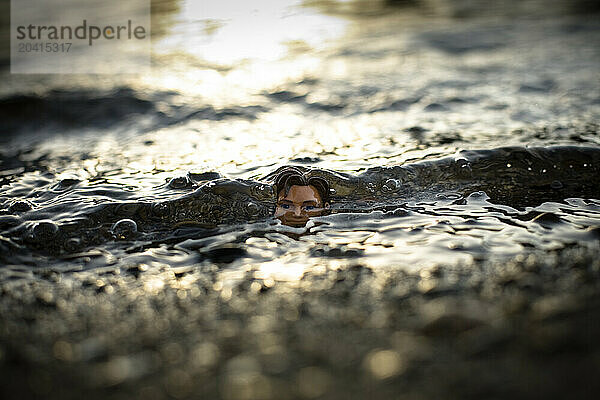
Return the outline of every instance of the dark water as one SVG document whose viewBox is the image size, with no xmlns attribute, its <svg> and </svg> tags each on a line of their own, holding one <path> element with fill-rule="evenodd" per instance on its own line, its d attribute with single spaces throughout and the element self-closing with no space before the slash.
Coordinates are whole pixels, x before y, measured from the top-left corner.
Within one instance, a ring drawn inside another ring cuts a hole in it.
<svg viewBox="0 0 600 400">
<path fill-rule="evenodd" d="M 81 398 L 208 398 L 245 399 L 321 398 L 589 398 L 599 388 L 593 376 L 599 364 L 600 302 L 600 140 L 597 132 L 600 113 L 600 24 L 589 2 L 525 2 L 489 7 L 483 2 L 318 2 L 306 7 L 256 3 L 257 11 L 236 13 L 209 4 L 196 11 L 190 2 L 153 2 L 153 73 L 149 76 L 4 75 L 0 101 L 0 360 L 2 392 L 8 398 Z M 313 219 L 303 228 L 284 227 L 273 216 L 275 201 L 271 178 L 279 167 L 291 164 L 316 169 L 333 187 L 331 214 Z"/>
<path fill-rule="evenodd" d="M 461 151 L 450 157 L 392 167 L 373 167 L 359 174 L 340 173 L 324 170 L 314 170 L 330 182 L 332 193 L 331 215 L 314 219 L 306 228 L 283 227 L 273 216 L 275 193 L 269 175 L 260 180 L 226 179 L 215 172 L 193 173 L 171 179 L 156 190 L 157 194 L 140 198 L 139 193 L 103 179 L 59 178 L 48 171 L 25 173 L 20 181 L 7 178 L 2 197 L 3 259 L 6 264 L 46 265 L 48 256 L 56 258 L 57 268 L 83 269 L 131 262 L 126 255 L 157 248 L 170 249 L 164 257 L 149 257 L 155 261 L 172 264 L 171 256 L 175 256 L 175 263 L 189 263 L 221 260 L 243 267 L 249 263 L 288 257 L 294 253 L 294 246 L 283 254 L 276 252 L 254 260 L 251 255 L 261 250 L 263 239 L 255 250 L 251 238 L 268 239 L 271 234 L 299 237 L 313 248 L 298 253 L 309 266 L 321 264 L 324 244 L 331 251 L 341 248 L 369 263 L 395 264 L 408 257 L 409 263 L 454 262 L 517 255 L 529 247 L 554 250 L 579 242 L 583 245 L 596 245 L 594 233 L 598 228 L 598 203 L 600 150 L 592 147 L 508 147 L 499 149 Z"/>
</svg>

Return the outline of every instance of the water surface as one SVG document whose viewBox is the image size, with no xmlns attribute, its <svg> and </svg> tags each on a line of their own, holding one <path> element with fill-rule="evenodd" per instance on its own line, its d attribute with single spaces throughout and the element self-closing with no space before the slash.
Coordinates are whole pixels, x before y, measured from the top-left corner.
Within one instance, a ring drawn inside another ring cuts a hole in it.
<svg viewBox="0 0 600 400">
<path fill-rule="evenodd" d="M 572 395 L 583 397 L 594 384 L 589 378 L 598 360 L 598 261 L 600 218 L 599 64 L 600 25 L 596 17 L 558 3 L 541 8 L 536 1 L 517 9 L 460 8 L 462 3 L 428 2 L 426 6 L 325 2 L 259 2 L 232 6 L 166 1 L 153 3 L 153 68 L 150 76 L 12 75 L 2 71 L 0 162 L 0 367 L 6 372 L 2 390 L 16 399 L 23 392 L 42 397 L 77 398 L 80 394 L 172 398 L 362 398 L 367 392 L 380 399 L 405 393 L 407 398 L 487 398 Z M 285 227 L 272 217 L 275 199 L 270 177 L 284 164 L 316 169 L 333 187 L 331 214 L 311 220 L 305 228 Z"/>
</svg>

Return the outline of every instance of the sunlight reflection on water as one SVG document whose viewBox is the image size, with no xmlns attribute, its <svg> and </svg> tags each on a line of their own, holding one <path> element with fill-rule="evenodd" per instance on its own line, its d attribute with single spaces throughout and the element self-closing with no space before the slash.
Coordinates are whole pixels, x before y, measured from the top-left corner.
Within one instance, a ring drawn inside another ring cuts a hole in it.
<svg viewBox="0 0 600 400">
<path fill-rule="evenodd" d="M 347 22 L 340 18 L 324 15 L 307 8 L 300 7 L 302 2 L 298 0 L 275 1 L 270 0 L 248 2 L 229 1 L 219 2 L 205 2 L 185 1 L 177 14 L 173 17 L 176 22 L 167 35 L 154 42 L 154 52 L 160 72 L 156 71 L 151 78 L 142 80 L 147 84 L 178 91 L 183 94 L 207 96 L 214 100 L 229 101 L 233 98 L 238 99 L 238 104 L 248 100 L 245 96 L 291 80 L 300 80 L 306 74 L 317 69 L 319 65 L 318 53 L 329 40 L 339 37 L 344 31 Z"/>
</svg>

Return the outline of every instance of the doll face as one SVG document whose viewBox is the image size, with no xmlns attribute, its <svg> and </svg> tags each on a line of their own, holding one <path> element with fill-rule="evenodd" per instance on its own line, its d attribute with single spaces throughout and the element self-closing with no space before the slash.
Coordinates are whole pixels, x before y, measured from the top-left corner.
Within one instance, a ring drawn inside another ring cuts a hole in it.
<svg viewBox="0 0 600 400">
<path fill-rule="evenodd" d="M 323 209 L 323 205 L 321 197 L 317 189 L 311 185 L 306 186 L 292 185 L 286 195 L 284 190 L 280 191 L 278 195 L 277 204 L 275 215 L 284 225 L 299 227 L 304 226 L 310 217 L 322 215 Z"/>
</svg>

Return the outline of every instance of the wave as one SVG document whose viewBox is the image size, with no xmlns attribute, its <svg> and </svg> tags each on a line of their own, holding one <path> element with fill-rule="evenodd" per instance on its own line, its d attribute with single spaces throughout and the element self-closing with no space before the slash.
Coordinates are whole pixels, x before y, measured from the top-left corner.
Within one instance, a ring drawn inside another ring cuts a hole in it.
<svg viewBox="0 0 600 400">
<path fill-rule="evenodd" d="M 275 195 L 273 179 L 278 169 L 258 180 L 226 179 L 217 173 L 189 174 L 185 177 L 176 177 L 166 186 L 191 192 L 153 201 L 125 200 L 116 189 L 102 191 L 101 200 L 97 195 L 99 188 L 69 189 L 67 185 L 47 199 L 45 203 L 36 205 L 27 198 L 12 198 L 4 202 L 5 208 L 0 211 L 0 226 L 2 230 L 4 254 L 12 254 L 19 245 L 56 254 L 77 252 L 84 248 L 114 240 L 137 240 L 136 247 L 172 240 L 179 241 L 186 237 L 210 236 L 229 227 L 263 221 L 274 223 Z M 321 176 L 329 182 L 332 190 L 330 214 L 392 211 L 409 203 L 451 199 L 456 206 L 465 205 L 469 196 L 478 196 L 492 203 L 523 209 L 550 201 L 561 201 L 571 198 L 600 199 L 600 148 L 568 146 L 549 147 L 510 147 L 482 150 L 462 150 L 452 156 L 390 167 L 373 167 L 356 174 L 344 173 L 322 169 L 312 169 L 313 174 Z M 298 166 L 302 170 L 310 167 Z"/>
</svg>

